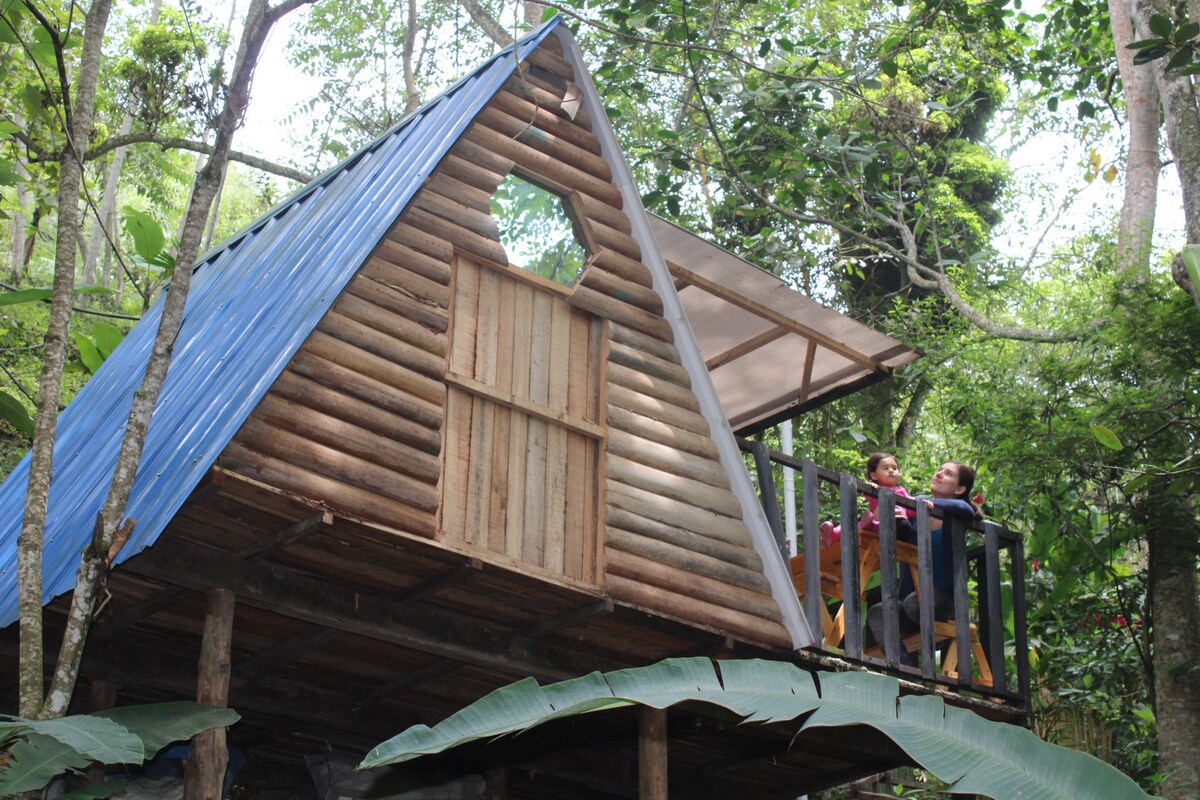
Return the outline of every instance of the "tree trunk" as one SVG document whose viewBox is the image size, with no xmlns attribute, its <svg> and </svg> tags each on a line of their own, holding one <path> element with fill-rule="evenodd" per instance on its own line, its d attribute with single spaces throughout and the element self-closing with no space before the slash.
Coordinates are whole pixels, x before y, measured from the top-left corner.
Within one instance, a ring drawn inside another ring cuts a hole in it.
<svg viewBox="0 0 1200 800">
<path fill-rule="evenodd" d="M 94 0 L 85 18 L 83 46 L 66 144 L 60 162 L 55 270 L 48 327 L 45 339 L 25 507 L 18 548 L 18 571 L 20 630 L 19 707 L 22 716 L 37 716 L 43 707 L 42 550 L 55 435 L 70 316 L 81 214 L 79 196 L 83 173 L 83 154 L 92 129 L 94 103 L 105 31 L 112 0 Z M 64 86 L 63 96 L 69 104 L 70 91 Z"/>
<path fill-rule="evenodd" d="M 255 67 L 270 29 L 281 16 L 314 0 L 287 0 L 270 9 L 266 0 L 251 0 L 225 103 L 217 120 L 213 153 L 196 177 L 180 239 L 177 261 L 165 299 L 159 326 L 141 385 L 135 394 L 106 502 L 97 520 L 92 544 L 83 552 L 54 678 L 42 712 L 47 717 L 64 715 L 73 692 L 95 601 L 110 563 L 132 530 L 133 520 L 124 520 L 125 508 L 139 464 L 149 422 L 163 384 L 182 321 L 194 266 L 208 214 L 230 153 L 233 137 L 244 116 Z"/>
<path fill-rule="evenodd" d="M 1159 772 L 1164 775 L 1161 795 L 1168 800 L 1184 800 L 1200 796 L 1200 595 L 1197 590 L 1196 560 L 1200 552 L 1200 530 L 1191 498 L 1169 495 L 1164 486 L 1145 507 L 1149 549 L 1149 594 L 1153 617 L 1153 653 L 1155 705 L 1160 757 Z"/>
<path fill-rule="evenodd" d="M 29 175 L 22 160 L 18 157 L 15 162 L 14 171 L 20 179 L 15 186 L 15 199 L 17 207 L 12 216 L 12 236 L 10 248 L 10 283 L 16 286 L 24 274 L 26 259 L 25 254 L 26 250 L 25 245 L 27 233 L 25 212 L 28 208 L 31 197 L 28 186 Z M 15 125 L 24 126 L 23 117 L 18 108 L 14 114 Z"/>
<path fill-rule="evenodd" d="M 1126 46 L 1133 41 L 1132 4 L 1127 0 L 1109 0 L 1109 13 L 1118 65 L 1122 83 L 1129 137 L 1124 179 L 1125 183 L 1118 242 L 1118 270 L 1123 284 L 1130 286 L 1144 283 L 1149 277 L 1150 256 L 1155 218 L 1159 168 L 1158 136 L 1160 123 L 1159 109 L 1160 101 L 1153 73 L 1145 68 L 1134 68 L 1132 52 Z"/>
<path fill-rule="evenodd" d="M 99 209 L 95 211 L 96 224 L 92 231 L 85 261 L 83 280 L 85 284 L 91 285 L 96 283 L 96 268 L 101 252 L 112 253 L 107 243 L 119 235 L 115 226 L 110 225 L 109 220 L 115 216 L 117 205 L 119 181 L 127 149 L 119 146 L 114 152 L 111 163 L 105 174 L 101 203 Z M 159 20 L 161 8 L 161 0 L 154 0 L 146 25 L 155 25 Z M 132 129 L 133 115 L 126 110 L 118 134 L 124 136 L 129 134 Z"/>
</svg>

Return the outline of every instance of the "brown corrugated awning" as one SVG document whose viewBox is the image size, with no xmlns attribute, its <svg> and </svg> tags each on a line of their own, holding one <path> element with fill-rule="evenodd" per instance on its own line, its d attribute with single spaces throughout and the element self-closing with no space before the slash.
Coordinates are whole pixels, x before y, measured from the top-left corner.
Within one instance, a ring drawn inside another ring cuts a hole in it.
<svg viewBox="0 0 1200 800">
<path fill-rule="evenodd" d="M 916 360 L 920 353 L 898 341 L 825 306 L 788 287 L 781 279 L 665 220 L 650 215 L 651 226 L 667 264 L 730 425 L 737 433 L 752 433 L 888 377 L 893 369 Z"/>
</svg>

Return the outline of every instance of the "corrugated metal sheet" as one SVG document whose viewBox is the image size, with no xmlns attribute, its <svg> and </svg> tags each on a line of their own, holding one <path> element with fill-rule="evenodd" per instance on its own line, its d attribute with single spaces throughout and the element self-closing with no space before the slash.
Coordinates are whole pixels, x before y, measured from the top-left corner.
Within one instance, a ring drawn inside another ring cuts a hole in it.
<svg viewBox="0 0 1200 800">
<path fill-rule="evenodd" d="M 361 265 L 455 141 L 513 71 L 516 60 L 508 48 L 354 156 L 343 162 L 208 255 L 197 268 L 173 361 L 149 430 L 143 456 L 126 515 L 138 521 L 132 536 L 118 558 L 118 563 L 151 546 Z M 44 556 L 44 587 L 47 600 L 73 588 L 78 560 L 108 489 L 132 397 L 144 371 L 162 308 L 157 302 L 60 416 Z M 28 476 L 27 457 L 0 488 L 0 627 L 17 618 L 16 553 Z M 514 46 L 523 51 L 536 46 L 559 22 L 555 19 Z"/>
</svg>

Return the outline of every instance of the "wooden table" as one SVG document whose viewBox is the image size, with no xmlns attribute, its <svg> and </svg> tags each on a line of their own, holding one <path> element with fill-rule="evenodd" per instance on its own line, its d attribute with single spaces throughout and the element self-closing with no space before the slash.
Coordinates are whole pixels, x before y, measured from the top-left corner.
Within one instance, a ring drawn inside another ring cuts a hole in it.
<svg viewBox="0 0 1200 800">
<path fill-rule="evenodd" d="M 823 633 L 826 646 L 839 646 L 844 638 L 845 632 L 844 610 L 845 602 L 842 574 L 842 555 L 841 542 L 819 548 L 819 556 L 822 597 L 816 599 L 820 607 Z M 880 541 L 877 533 L 868 529 L 859 529 L 859 573 L 860 601 L 865 594 L 865 587 L 871 575 L 880 570 Z M 793 582 L 800 599 L 805 600 L 805 556 L 801 553 L 790 560 Z M 824 597 L 830 597 L 842 600 L 842 605 L 835 615 L 830 615 Z"/>
</svg>

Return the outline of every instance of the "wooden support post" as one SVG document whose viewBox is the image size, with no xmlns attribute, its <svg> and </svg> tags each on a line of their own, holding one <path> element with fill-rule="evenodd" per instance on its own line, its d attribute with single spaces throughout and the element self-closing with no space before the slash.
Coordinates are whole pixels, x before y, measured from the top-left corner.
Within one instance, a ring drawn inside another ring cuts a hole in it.
<svg viewBox="0 0 1200 800">
<path fill-rule="evenodd" d="M 207 592 L 207 609 L 197 677 L 197 702 L 218 707 L 227 707 L 231 665 L 231 645 L 236 595 L 231 589 L 213 588 Z M 227 761 L 226 734 L 225 728 L 216 728 L 199 734 L 193 738 L 191 751 L 185 765 L 184 800 L 221 800 Z"/>
<path fill-rule="evenodd" d="M 666 710 L 642 707 L 639 720 L 639 800 L 668 800 L 668 775 L 667 748 L 668 738 Z"/>
<path fill-rule="evenodd" d="M 485 773 L 486 789 L 486 800 L 507 800 L 508 796 L 507 787 L 507 782 L 508 772 L 507 767 L 500 765 L 488 767 Z"/>
</svg>

